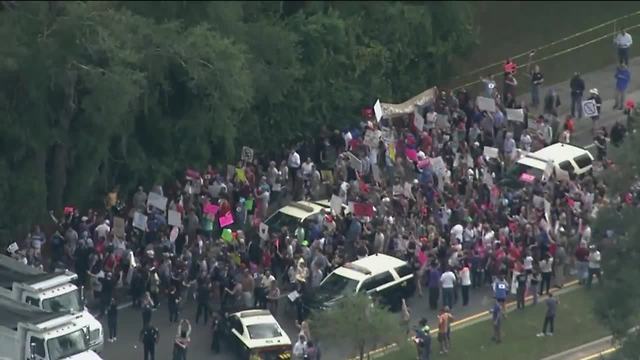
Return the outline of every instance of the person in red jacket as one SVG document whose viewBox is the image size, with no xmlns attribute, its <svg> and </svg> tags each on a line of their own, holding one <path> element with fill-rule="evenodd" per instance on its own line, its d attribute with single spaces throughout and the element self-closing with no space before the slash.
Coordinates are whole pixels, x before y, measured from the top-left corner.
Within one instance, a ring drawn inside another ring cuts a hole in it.
<svg viewBox="0 0 640 360">
<path fill-rule="evenodd" d="M 583 240 L 578 247 L 575 252 L 576 263 L 579 282 L 582 284 L 585 284 L 587 279 L 588 273 L 588 263 L 589 251 L 587 247 L 587 243 Z"/>
</svg>

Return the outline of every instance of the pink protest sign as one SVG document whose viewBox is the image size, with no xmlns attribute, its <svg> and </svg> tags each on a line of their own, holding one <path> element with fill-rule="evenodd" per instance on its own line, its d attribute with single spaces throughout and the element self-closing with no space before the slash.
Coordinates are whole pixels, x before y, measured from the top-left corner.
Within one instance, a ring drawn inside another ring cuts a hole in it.
<svg viewBox="0 0 640 360">
<path fill-rule="evenodd" d="M 423 169 L 429 166 L 430 165 L 430 161 L 429 159 L 425 159 L 420 161 L 419 161 L 417 165 L 419 169 Z"/>
<path fill-rule="evenodd" d="M 219 206 L 206 202 L 203 206 L 203 212 L 206 214 L 214 216 L 217 214 L 219 207 Z"/>
<path fill-rule="evenodd" d="M 363 216 L 372 217 L 374 216 L 374 212 L 373 205 L 370 203 L 355 203 L 353 204 L 354 214 L 357 216 Z"/>
<path fill-rule="evenodd" d="M 405 152 L 407 158 L 412 161 L 416 161 L 417 159 L 417 153 L 415 149 L 406 149 Z"/>
<path fill-rule="evenodd" d="M 220 217 L 219 220 L 220 226 L 224 228 L 225 227 L 230 225 L 234 223 L 232 212 L 229 212 L 225 215 Z"/>
<path fill-rule="evenodd" d="M 526 183 L 533 183 L 535 179 L 535 176 L 532 175 L 527 173 L 523 173 L 520 177 L 519 180 Z"/>
</svg>

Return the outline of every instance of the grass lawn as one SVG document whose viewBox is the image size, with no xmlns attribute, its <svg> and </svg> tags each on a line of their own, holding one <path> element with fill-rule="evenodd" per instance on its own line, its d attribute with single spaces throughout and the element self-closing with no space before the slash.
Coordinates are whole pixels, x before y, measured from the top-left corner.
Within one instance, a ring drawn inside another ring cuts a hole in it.
<svg viewBox="0 0 640 360">
<path fill-rule="evenodd" d="M 475 20 L 475 27 L 478 43 L 470 55 L 456 65 L 456 73 L 462 74 L 545 45 L 627 14 L 640 10 L 640 2 L 610 1 L 605 2 L 585 1 L 580 2 L 566 1 L 513 1 L 509 2 L 481 1 L 471 3 Z M 539 63 L 545 76 L 545 84 L 552 84 L 569 79 L 574 71 L 586 72 L 599 69 L 617 61 L 611 36 L 576 50 Z M 549 47 L 540 51 L 534 56 L 533 61 L 597 38 L 614 30 L 614 25 L 610 24 L 585 34 Z M 497 66 L 482 72 L 458 78 L 449 82 L 448 86 L 458 86 L 478 79 L 479 75 L 499 72 L 502 66 Z M 636 15 L 625 19 L 616 24 L 616 28 L 640 24 L 640 16 Z M 522 74 L 516 77 L 523 85 L 520 91 L 528 91 L 527 80 Z M 640 27 L 628 31 L 635 38 L 640 38 Z M 527 56 L 515 60 L 518 65 L 526 63 Z M 640 54 L 632 49 L 631 57 Z"/>
<path fill-rule="evenodd" d="M 503 325 L 503 342 L 499 345 L 490 340 L 492 329 L 490 320 L 482 321 L 451 332 L 452 348 L 448 355 L 439 355 L 439 346 L 434 336 L 432 344 L 432 358 L 438 359 L 459 360 L 473 359 L 478 360 L 491 360 L 509 358 L 516 358 L 520 360 L 537 360 L 609 335 L 608 331 L 598 324 L 592 312 L 592 300 L 583 288 L 559 295 L 560 304 L 557 313 L 554 336 L 539 338 L 535 335 L 541 331 L 545 308 L 544 304 L 539 304 L 535 306 L 527 306 L 524 311 L 513 311 L 508 313 Z M 416 359 L 416 350 L 413 344 L 407 343 L 399 351 L 388 354 L 380 358 L 384 360 Z"/>
</svg>

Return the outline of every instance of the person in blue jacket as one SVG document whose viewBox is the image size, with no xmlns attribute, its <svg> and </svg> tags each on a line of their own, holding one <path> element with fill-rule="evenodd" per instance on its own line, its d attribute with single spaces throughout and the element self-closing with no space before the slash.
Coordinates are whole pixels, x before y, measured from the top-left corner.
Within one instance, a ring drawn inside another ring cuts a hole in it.
<svg viewBox="0 0 640 360">
<path fill-rule="evenodd" d="M 615 103 L 613 109 L 623 110 L 624 103 L 625 99 L 625 93 L 629 84 L 631 75 L 628 67 L 624 64 L 620 64 L 617 68 L 615 73 L 616 83 L 616 88 Z"/>
</svg>

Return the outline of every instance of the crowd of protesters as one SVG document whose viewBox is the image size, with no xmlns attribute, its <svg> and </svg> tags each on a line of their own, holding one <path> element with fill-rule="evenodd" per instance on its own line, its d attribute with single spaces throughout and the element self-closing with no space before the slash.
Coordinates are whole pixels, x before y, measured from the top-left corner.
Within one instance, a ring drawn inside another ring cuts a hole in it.
<svg viewBox="0 0 640 360">
<path fill-rule="evenodd" d="M 457 305 L 467 306 L 475 288 L 493 285 L 498 302 L 504 304 L 505 288 L 513 291 L 521 308 L 526 294 L 546 294 L 553 285 L 561 286 L 574 268 L 580 281 L 590 285 L 593 276 L 600 278 L 600 254 L 593 241 L 590 222 L 600 206 L 609 200 L 604 182 L 593 174 L 562 180 L 554 177 L 540 178 L 513 187 L 501 185 L 520 155 L 560 141 L 569 142 L 576 121 L 568 115 L 560 129 L 557 94 L 551 90 L 540 103 L 538 92 L 544 78 L 538 66 L 530 73 L 535 93 L 532 106 L 516 102 L 515 64 L 506 64 L 502 94 L 492 77 L 484 78 L 481 95 L 495 100 L 495 111 L 481 110 L 470 90 L 439 91 L 432 100 L 408 113 L 378 116 L 373 109 L 363 109 L 360 125 L 331 132 L 324 127 L 317 137 L 298 143 L 272 162 L 252 155 L 227 168 L 185 169 L 185 176 L 171 183 L 139 189 L 129 197 L 115 189 L 106 196 L 104 209 L 85 212 L 69 207 L 58 222 L 59 228 L 49 240 L 37 226 L 14 255 L 33 265 L 42 265 L 41 246 L 50 241 L 50 268 L 71 268 L 96 301 L 99 314 L 114 317 L 117 289 L 124 289 L 135 305 L 143 310 L 143 328 L 149 330 L 152 310 L 165 301 L 171 322 L 179 322 L 182 304 L 191 301 L 197 304 L 196 324 L 213 318 L 212 351 L 220 351 L 220 338 L 226 330 L 225 314 L 242 309 L 263 308 L 277 312 L 286 292 L 296 290 L 300 295 L 293 305 L 301 331 L 295 354 L 317 353 L 309 329 L 305 304 L 308 295 L 333 268 L 370 254 L 385 253 L 407 260 L 414 267 L 418 297 L 426 290 L 430 308 L 455 311 Z M 337 195 L 346 207 L 350 203 L 367 204 L 376 209 L 372 216 L 326 210 L 315 222 L 262 235 L 259 230 L 268 215 L 289 201 L 329 199 Z M 176 356 L 186 356 L 189 331 L 182 329 L 176 339 Z M 522 109 L 523 119 L 514 122 L 506 117 L 506 108 Z M 166 207 L 149 205 L 151 195 L 167 199 Z M 499 157 L 485 157 L 484 147 L 498 148 Z M 179 224 L 169 225 L 168 212 L 179 213 Z M 584 90 L 577 74 L 570 86 Z M 606 140 L 599 157 L 599 162 L 606 162 Z M 157 334 L 150 330 L 146 334 L 157 341 Z M 448 341 L 443 338 L 443 352 L 448 350 Z M 142 227 L 135 218 L 145 216 Z"/>
</svg>

